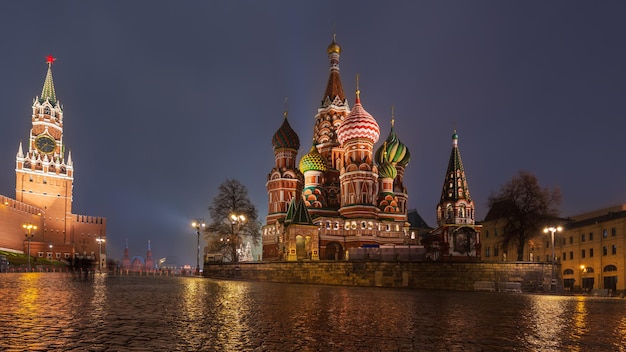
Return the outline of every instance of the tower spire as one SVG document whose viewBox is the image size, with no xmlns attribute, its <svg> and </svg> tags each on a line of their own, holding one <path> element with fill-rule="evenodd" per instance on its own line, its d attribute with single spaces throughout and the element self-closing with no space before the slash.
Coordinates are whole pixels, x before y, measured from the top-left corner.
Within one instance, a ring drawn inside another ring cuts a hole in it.
<svg viewBox="0 0 626 352">
<path fill-rule="evenodd" d="M 48 68 L 46 76 L 42 90 L 40 98 L 40 103 L 44 103 L 47 99 L 52 105 L 56 105 L 57 101 L 53 80 L 51 65 L 57 60 L 51 55 L 47 55 L 46 61 Z"/>
<path fill-rule="evenodd" d="M 452 149 L 444 182 L 443 190 L 441 196 L 441 201 L 457 201 L 461 199 L 464 199 L 471 203 L 471 199 L 468 187 L 465 173 L 458 145 L 458 141 L 459 137 L 455 129 L 452 136 Z"/>
<path fill-rule="evenodd" d="M 341 47 L 336 42 L 336 35 L 333 33 L 333 42 L 327 47 L 327 52 L 330 62 L 330 74 L 324 96 L 322 100 L 322 106 L 326 106 L 332 104 L 338 97 L 340 103 L 344 103 L 345 96 L 339 73 L 339 60 L 341 52 Z"/>
</svg>

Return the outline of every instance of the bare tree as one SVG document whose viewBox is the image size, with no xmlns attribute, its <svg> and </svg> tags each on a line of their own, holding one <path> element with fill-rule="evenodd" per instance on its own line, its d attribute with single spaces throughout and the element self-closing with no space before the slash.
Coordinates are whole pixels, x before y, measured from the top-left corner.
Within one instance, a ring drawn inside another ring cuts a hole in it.
<svg viewBox="0 0 626 352">
<path fill-rule="evenodd" d="M 517 260 L 522 262 L 525 243 L 541 233 L 541 229 L 551 220 L 557 217 L 559 213 L 559 206 L 561 197 L 560 190 L 556 188 L 552 190 L 540 187 L 534 174 L 525 171 L 521 171 L 501 187 L 498 193 L 489 197 L 488 202 L 490 210 L 486 219 L 501 219 L 504 223 L 504 231 L 501 242 L 504 250 L 514 245 L 517 247 Z"/>
<path fill-rule="evenodd" d="M 250 239 L 256 244 L 260 243 L 261 235 L 260 229 L 261 225 L 259 221 L 256 208 L 249 199 L 246 187 L 237 180 L 233 179 L 228 179 L 218 187 L 218 193 L 213 200 L 212 204 L 208 208 L 211 220 L 206 229 L 205 237 L 208 243 L 207 250 L 214 252 L 221 252 L 230 261 L 236 262 L 239 260 L 237 250 L 242 242 L 242 238 Z"/>
</svg>

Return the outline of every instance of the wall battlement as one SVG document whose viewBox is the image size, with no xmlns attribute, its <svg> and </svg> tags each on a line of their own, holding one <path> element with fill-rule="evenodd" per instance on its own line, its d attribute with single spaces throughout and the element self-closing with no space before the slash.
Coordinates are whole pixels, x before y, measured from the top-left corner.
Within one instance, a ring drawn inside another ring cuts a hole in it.
<svg viewBox="0 0 626 352">
<path fill-rule="evenodd" d="M 2 195 L 0 195 L 0 205 L 13 209 L 17 211 L 34 215 L 40 215 L 44 214 L 44 210 L 42 209 L 16 200 Z"/>
</svg>

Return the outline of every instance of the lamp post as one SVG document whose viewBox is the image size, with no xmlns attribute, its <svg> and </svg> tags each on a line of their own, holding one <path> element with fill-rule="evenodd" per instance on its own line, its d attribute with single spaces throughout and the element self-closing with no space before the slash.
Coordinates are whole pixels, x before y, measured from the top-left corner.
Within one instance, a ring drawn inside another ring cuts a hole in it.
<svg viewBox="0 0 626 352">
<path fill-rule="evenodd" d="M 106 242 L 106 240 L 107 239 L 100 237 L 96 239 L 99 245 L 99 254 L 98 258 L 99 264 L 98 268 L 101 273 L 102 265 L 102 243 Z"/>
<path fill-rule="evenodd" d="M 234 263 L 239 261 L 237 250 L 239 249 L 237 247 L 239 243 L 239 232 L 241 228 L 245 223 L 247 219 L 245 215 L 241 214 L 231 213 L 229 217 L 231 224 L 232 233 L 233 241 L 230 242 L 233 247 L 232 253 Z"/>
<path fill-rule="evenodd" d="M 197 219 L 192 222 L 192 227 L 196 229 L 197 237 L 197 255 L 196 257 L 197 263 L 195 275 L 199 275 L 200 271 L 199 262 L 200 240 L 200 228 L 204 229 L 206 225 L 203 220 L 204 219 Z"/>
<path fill-rule="evenodd" d="M 555 232 L 559 232 L 563 230 L 561 226 L 550 226 L 552 227 L 548 227 L 544 228 L 544 233 L 546 233 L 550 232 L 551 234 L 551 245 L 552 249 L 551 266 L 552 271 L 551 274 L 551 281 L 550 286 L 552 292 L 556 289 L 556 285 L 554 285 L 554 276 L 555 254 L 555 250 L 554 246 L 555 242 Z M 553 290 L 553 285 L 555 286 Z"/>
<path fill-rule="evenodd" d="M 22 224 L 23 228 L 28 231 L 25 235 L 27 239 L 28 243 L 28 270 L 30 273 L 31 269 L 31 263 L 30 256 L 31 258 L 30 250 L 30 246 L 31 240 L 34 235 L 35 234 L 31 232 L 37 229 L 37 226 L 32 224 Z"/>
</svg>

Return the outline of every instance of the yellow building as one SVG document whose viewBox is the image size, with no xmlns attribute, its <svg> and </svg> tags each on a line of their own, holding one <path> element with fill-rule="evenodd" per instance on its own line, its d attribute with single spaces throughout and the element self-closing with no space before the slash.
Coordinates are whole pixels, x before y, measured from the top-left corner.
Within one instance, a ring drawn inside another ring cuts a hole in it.
<svg viewBox="0 0 626 352">
<path fill-rule="evenodd" d="M 554 233 L 554 252 L 552 245 L 552 235 L 550 231 L 541 234 L 528 241 L 524 249 L 524 261 L 549 262 L 554 253 L 564 288 L 573 292 L 590 291 L 596 289 L 608 290 L 608 293 L 626 292 L 626 204 L 620 205 L 574 216 L 569 218 L 560 225 L 562 229 Z M 517 261 L 517 248 L 502 248 L 501 244 L 504 224 L 503 219 L 489 218 L 489 215 L 483 223 L 482 249 L 482 260 L 487 261 Z"/>
</svg>

